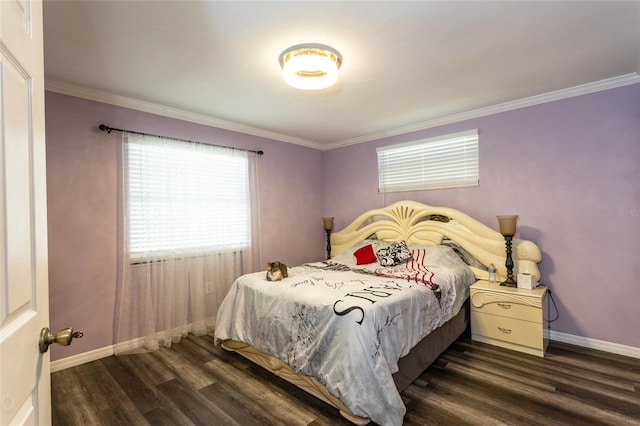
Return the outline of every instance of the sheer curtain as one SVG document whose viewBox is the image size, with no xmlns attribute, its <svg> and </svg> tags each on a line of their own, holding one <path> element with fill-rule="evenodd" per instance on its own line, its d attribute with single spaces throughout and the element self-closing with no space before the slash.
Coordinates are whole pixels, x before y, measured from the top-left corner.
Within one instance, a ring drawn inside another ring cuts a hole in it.
<svg viewBox="0 0 640 426">
<path fill-rule="evenodd" d="M 202 335 L 213 329 L 218 308 L 235 279 L 245 273 L 256 271 L 262 267 L 259 236 L 259 213 L 257 183 L 257 154 L 246 151 L 143 135 L 124 133 L 123 138 L 122 163 L 122 197 L 120 270 L 116 306 L 116 353 L 154 350 L 177 342 L 188 333 Z"/>
</svg>

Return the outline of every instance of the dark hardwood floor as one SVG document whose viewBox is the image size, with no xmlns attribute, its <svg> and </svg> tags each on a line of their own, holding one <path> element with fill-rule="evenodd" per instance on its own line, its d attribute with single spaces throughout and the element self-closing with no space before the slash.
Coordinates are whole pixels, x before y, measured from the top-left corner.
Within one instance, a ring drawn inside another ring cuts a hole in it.
<svg viewBox="0 0 640 426">
<path fill-rule="evenodd" d="M 211 336 L 189 338 L 158 352 L 106 358 L 52 374 L 53 425 L 349 425 L 335 409 L 238 356 L 213 345 Z M 640 425 L 640 360 L 552 342 L 544 359 L 471 341 L 466 335 L 453 345 L 402 394 L 407 407 L 404 425 Z"/>
</svg>

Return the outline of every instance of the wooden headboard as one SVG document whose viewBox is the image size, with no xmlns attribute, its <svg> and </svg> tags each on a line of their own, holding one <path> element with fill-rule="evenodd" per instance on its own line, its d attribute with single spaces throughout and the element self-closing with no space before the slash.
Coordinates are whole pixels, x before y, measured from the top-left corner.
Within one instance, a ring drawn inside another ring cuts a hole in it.
<svg viewBox="0 0 640 426">
<path fill-rule="evenodd" d="M 380 240 L 391 241 L 405 241 L 409 244 L 423 245 L 440 244 L 446 238 L 454 241 L 486 266 L 492 263 L 496 266 L 500 280 L 506 279 L 506 270 L 505 263 L 506 257 L 504 237 L 498 232 L 462 212 L 451 208 L 430 206 L 414 201 L 400 201 L 384 208 L 371 210 L 362 214 L 342 230 L 331 234 L 332 257 L 342 253 L 364 239 L 374 236 Z M 530 273 L 540 280 L 540 272 L 537 264 L 542 260 L 541 252 L 537 245 L 530 241 L 513 238 L 514 277 L 519 273 Z M 487 270 L 471 267 L 477 279 L 487 279 Z"/>
</svg>

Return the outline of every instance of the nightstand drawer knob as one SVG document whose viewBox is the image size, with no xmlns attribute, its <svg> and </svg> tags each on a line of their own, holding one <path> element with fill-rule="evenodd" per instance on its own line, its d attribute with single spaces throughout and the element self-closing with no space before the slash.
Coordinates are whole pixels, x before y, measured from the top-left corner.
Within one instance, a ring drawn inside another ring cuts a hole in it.
<svg viewBox="0 0 640 426">
<path fill-rule="evenodd" d="M 502 327 L 498 327 L 498 329 L 502 332 L 506 334 L 511 334 L 512 330 L 511 329 L 507 329 Z"/>
<path fill-rule="evenodd" d="M 497 303 L 498 306 L 504 309 L 511 309 L 511 304 L 499 303 Z"/>
</svg>

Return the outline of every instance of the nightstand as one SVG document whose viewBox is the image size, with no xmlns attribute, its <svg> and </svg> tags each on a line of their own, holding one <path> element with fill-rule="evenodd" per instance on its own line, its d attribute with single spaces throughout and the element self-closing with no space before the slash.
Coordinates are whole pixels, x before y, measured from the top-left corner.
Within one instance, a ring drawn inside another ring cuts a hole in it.
<svg viewBox="0 0 640 426">
<path fill-rule="evenodd" d="M 546 286 L 541 285 L 533 289 L 524 289 L 502 286 L 497 283 L 492 284 L 487 281 L 479 281 L 471 286 L 471 327 L 473 340 L 494 345 L 543 357 L 548 344 L 548 292 Z"/>
</svg>

